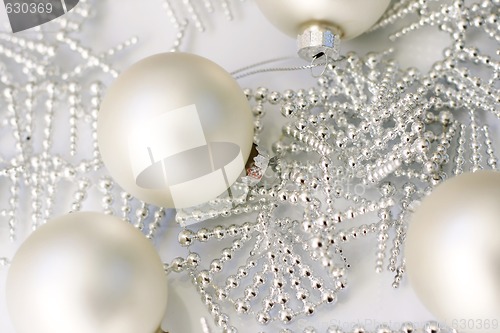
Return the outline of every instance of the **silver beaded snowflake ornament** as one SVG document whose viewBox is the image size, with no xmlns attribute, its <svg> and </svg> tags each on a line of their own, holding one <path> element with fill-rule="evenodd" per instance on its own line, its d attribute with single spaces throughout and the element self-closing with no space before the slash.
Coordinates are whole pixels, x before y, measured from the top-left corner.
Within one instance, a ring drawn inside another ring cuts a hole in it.
<svg viewBox="0 0 500 333">
<path fill-rule="evenodd" d="M 97 67 L 103 76 L 117 74 L 107 63 L 107 58 L 117 50 L 134 43 L 134 40 L 128 41 L 105 54 L 96 55 L 69 36 L 77 35 L 83 21 L 90 15 L 87 1 L 83 1 L 72 13 L 71 18 L 61 18 L 50 25 L 56 29 L 57 33 L 45 33 L 46 27 L 36 29 L 35 33 L 23 34 L 0 33 L 1 42 L 0 49 L 0 87 L 2 94 L 0 101 L 2 146 L 16 148 L 3 150 L 0 154 L 1 176 L 4 181 L 2 189 L 8 189 L 9 193 L 8 207 L 1 207 L 1 215 L 8 219 L 10 240 L 16 239 L 17 222 L 25 217 L 24 202 L 30 202 L 31 223 L 32 229 L 45 222 L 54 212 L 54 197 L 58 192 L 62 181 L 74 180 L 77 174 L 82 175 L 98 168 L 100 164 L 95 138 L 93 139 L 92 150 L 84 159 L 78 154 L 78 133 L 82 125 L 94 129 L 100 99 L 101 83 L 86 83 L 83 87 L 79 82 L 87 82 L 82 78 L 89 78 L 91 70 Z M 55 66 L 55 57 L 66 47 L 79 57 L 79 65 L 70 69 Z M 55 146 L 54 139 L 58 134 L 57 141 L 62 137 L 64 142 L 69 142 L 69 152 L 67 156 L 61 156 L 61 147 Z M 66 118 L 65 133 L 54 130 L 54 121 L 56 117 Z M 85 190 L 89 186 L 82 183 L 81 190 Z M 87 94 L 83 98 L 82 89 Z"/>
<path fill-rule="evenodd" d="M 246 93 L 256 112 L 258 130 L 266 110 L 280 109 L 283 116 L 290 120 L 283 128 L 282 139 L 273 144 L 275 156 L 269 176 L 252 188 L 246 202 L 235 206 L 216 216 L 226 216 L 249 213 L 253 220 L 241 225 L 188 227 L 179 234 L 180 244 L 191 249 L 188 259 L 175 259 L 171 267 L 175 271 L 187 270 L 218 325 L 228 332 L 237 330 L 229 325 L 224 305 L 232 307 L 240 314 L 249 314 L 263 325 L 273 322 L 289 323 L 297 317 L 312 315 L 317 307 L 335 303 L 340 291 L 345 288 L 350 265 L 342 249 L 355 246 L 357 239 L 374 234 L 377 244 L 374 259 L 376 271 L 381 273 L 385 268 L 394 273 L 393 287 L 397 288 L 404 274 L 405 266 L 402 250 L 409 215 L 422 197 L 443 180 L 467 169 L 474 171 L 484 168 L 498 169 L 488 124 L 480 119 L 499 115 L 498 73 L 500 66 L 494 55 L 483 54 L 469 45 L 468 30 L 485 33 L 490 42 L 498 42 L 497 3 L 486 1 L 468 6 L 460 1 L 441 6 L 437 11 L 430 9 L 425 1 L 410 1 L 394 6 L 377 27 L 385 26 L 414 11 L 419 12 L 420 20 L 392 35 L 394 39 L 428 24 L 450 34 L 452 40 L 442 59 L 425 75 L 414 69 L 402 69 L 389 57 L 392 51 L 360 57 L 353 53 L 347 54 L 342 62 L 329 64 L 316 87 L 280 93 L 261 88 Z M 200 258 L 201 249 L 212 240 L 218 240 L 222 247 L 219 258 Z M 438 325 L 430 323 L 426 330 L 440 329 Z M 487 74 L 482 79 L 473 72 Z"/>
</svg>

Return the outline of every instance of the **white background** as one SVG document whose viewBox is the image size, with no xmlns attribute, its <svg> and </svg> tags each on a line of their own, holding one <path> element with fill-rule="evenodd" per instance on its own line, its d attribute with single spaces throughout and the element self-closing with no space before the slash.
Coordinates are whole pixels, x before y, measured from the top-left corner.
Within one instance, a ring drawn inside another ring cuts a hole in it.
<svg viewBox="0 0 500 333">
<path fill-rule="evenodd" d="M 397 324 L 407 320 L 419 324 L 434 317 L 420 304 L 405 279 L 400 290 L 391 289 L 392 275 L 385 273 L 378 275 L 374 272 L 374 261 L 375 243 L 373 238 L 357 242 L 358 249 L 350 260 L 357 263 L 349 275 L 349 289 L 342 294 L 338 304 L 334 308 L 321 311 L 318 316 L 312 317 L 310 323 L 324 332 L 329 323 L 349 328 L 352 322 L 361 322 L 374 330 L 374 323 L 389 322 L 397 329 Z M 252 0 L 242 1 L 232 1 L 235 19 L 229 23 L 220 10 L 207 16 L 207 32 L 201 34 L 190 28 L 181 50 L 197 53 L 211 59 L 230 71 L 267 59 L 296 54 L 295 41 L 277 31 L 261 14 Z M 133 35 L 140 37 L 139 44 L 122 56 L 116 58 L 115 66 L 122 69 L 135 61 L 152 54 L 169 50 L 174 38 L 174 30 L 162 8 L 160 0 L 104 0 L 95 5 L 95 17 L 88 27 L 83 44 L 98 50 L 103 50 Z M 394 45 L 387 40 L 387 33 L 395 29 L 390 29 L 364 36 L 343 45 L 343 51 L 355 50 L 362 54 L 368 51 L 380 51 L 393 46 L 397 51 L 395 56 L 404 67 L 410 66 L 426 70 L 440 57 L 443 45 L 449 43 L 448 39 L 433 28 L 412 34 Z M 201 332 L 200 318 L 206 316 L 213 331 L 217 332 L 193 287 L 186 281 L 185 277 L 171 275 L 169 305 L 163 327 L 171 333 Z M 291 73 L 277 73 L 254 76 L 240 80 L 242 87 L 253 87 L 264 86 L 281 91 L 290 88 L 308 87 L 314 84 L 308 71 Z M 7 269 L 0 270 L 0 333 L 14 333 L 6 312 L 4 298 L 4 283 Z M 166 262 L 183 253 L 175 242 L 176 232 L 169 232 L 160 246 L 161 256 Z M 240 321 L 237 317 L 233 317 L 233 324 L 243 332 L 276 332 L 275 328 L 259 327 L 253 319 Z M 17 245 L 7 245 L 6 228 L 0 228 L 0 257 L 5 256 L 11 257 Z M 279 125 L 273 122 L 271 115 L 266 124 L 267 143 L 280 134 Z M 307 326 L 307 322 L 300 320 L 290 325 L 290 329 Z M 6 17 L 4 11 L 0 8 L 0 21 L 4 27 Z"/>
</svg>

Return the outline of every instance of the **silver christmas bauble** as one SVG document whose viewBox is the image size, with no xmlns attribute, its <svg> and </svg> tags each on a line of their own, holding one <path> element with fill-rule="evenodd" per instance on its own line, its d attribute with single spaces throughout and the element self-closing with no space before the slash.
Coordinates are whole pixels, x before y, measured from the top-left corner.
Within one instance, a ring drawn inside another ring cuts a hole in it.
<svg viewBox="0 0 500 333">
<path fill-rule="evenodd" d="M 367 30 L 383 15 L 391 0 L 311 0 L 307 1 L 301 0 L 256 0 L 260 9 L 270 22 L 283 32 L 294 38 L 301 33 L 309 26 L 315 25 L 329 27 L 339 31 L 342 39 L 346 40 L 351 39 L 361 34 Z"/>
<path fill-rule="evenodd" d="M 491 333 L 500 333 L 500 326 L 500 173 L 489 171 L 463 174 L 448 180 L 436 188 L 429 196 L 424 199 L 413 215 L 407 234 L 405 249 L 408 276 L 413 289 L 427 308 L 442 321 L 460 332 Z"/>
<path fill-rule="evenodd" d="M 89 333 L 93 332 L 106 333 L 153 333 L 158 329 L 166 309 L 167 299 L 167 282 L 162 262 L 152 244 L 136 229 L 119 218 L 98 213 L 73 213 L 55 218 L 32 233 L 22 245 L 12 260 L 6 283 L 6 296 L 8 309 L 17 333 Z"/>
<path fill-rule="evenodd" d="M 184 53 L 164 53 L 149 57 L 135 64 L 118 77 L 109 89 L 103 101 L 98 118 L 98 142 L 103 161 L 112 177 L 127 191 L 136 197 L 151 204 L 173 208 L 184 208 L 204 203 L 224 193 L 242 173 L 253 143 L 253 117 L 247 99 L 235 80 L 223 69 L 214 63 L 200 56 Z"/>
</svg>

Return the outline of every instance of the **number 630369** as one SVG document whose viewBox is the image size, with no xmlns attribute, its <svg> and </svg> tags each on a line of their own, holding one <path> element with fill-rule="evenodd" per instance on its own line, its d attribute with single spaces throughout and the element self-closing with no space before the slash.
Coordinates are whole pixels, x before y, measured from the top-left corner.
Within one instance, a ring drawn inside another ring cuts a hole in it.
<svg viewBox="0 0 500 333">
<path fill-rule="evenodd" d="M 453 319 L 451 327 L 458 330 L 486 330 L 495 329 L 495 330 L 499 328 L 499 323 L 497 319 Z"/>
<path fill-rule="evenodd" d="M 51 3 L 46 3 L 27 2 L 23 3 L 6 3 L 6 9 L 8 15 L 12 13 L 17 14 L 39 14 L 48 13 L 48 14 L 52 13 L 53 7 Z"/>
</svg>

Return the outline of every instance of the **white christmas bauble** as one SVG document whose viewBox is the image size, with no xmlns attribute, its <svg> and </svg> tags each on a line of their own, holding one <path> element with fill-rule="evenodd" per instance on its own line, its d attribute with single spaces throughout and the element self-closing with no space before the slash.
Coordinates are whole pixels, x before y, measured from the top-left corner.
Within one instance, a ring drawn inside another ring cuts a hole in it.
<svg viewBox="0 0 500 333">
<path fill-rule="evenodd" d="M 253 118 L 247 99 L 235 80 L 223 69 L 214 63 L 200 56 L 184 53 L 164 53 L 149 57 L 135 64 L 118 77 L 109 89 L 103 101 L 98 118 L 98 144 L 105 165 L 113 178 L 128 192 L 140 199 L 159 206 L 181 208 L 202 204 L 224 193 L 241 175 L 253 144 Z"/>
<path fill-rule="evenodd" d="M 314 25 L 331 27 L 335 30 L 339 30 L 341 39 L 346 40 L 351 39 L 361 34 L 367 30 L 383 15 L 391 0 L 282 0 L 256 0 L 260 9 L 270 22 L 283 32 L 295 38 L 299 35 L 309 26 Z"/>
<path fill-rule="evenodd" d="M 17 333 L 154 333 L 159 326 L 166 309 L 167 299 L 167 283 L 162 262 L 151 243 L 134 227 L 116 217 L 95 213 L 73 213 L 55 218 L 32 233 L 21 246 L 12 261 L 8 274 L 6 285 L 7 306 Z"/>
<path fill-rule="evenodd" d="M 413 215 L 407 234 L 405 249 L 408 276 L 413 289 L 427 308 L 442 321 L 460 332 L 479 332 L 500 333 L 500 173 L 489 171 L 480 172 L 463 174 L 448 180 L 436 188 L 429 196 L 424 199 Z"/>
</svg>

